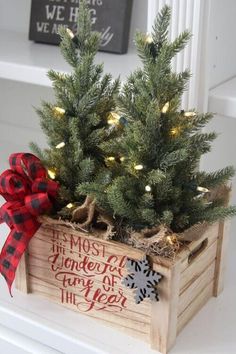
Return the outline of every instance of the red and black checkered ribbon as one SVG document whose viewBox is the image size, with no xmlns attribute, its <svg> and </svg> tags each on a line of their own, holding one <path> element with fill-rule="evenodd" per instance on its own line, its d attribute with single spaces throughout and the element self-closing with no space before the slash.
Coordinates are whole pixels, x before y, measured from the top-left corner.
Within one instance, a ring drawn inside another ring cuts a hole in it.
<svg viewBox="0 0 236 354">
<path fill-rule="evenodd" d="M 15 276 L 16 270 L 22 255 L 26 249 L 29 242 L 40 226 L 37 216 L 50 210 L 53 204 L 53 200 L 56 196 L 59 187 L 58 183 L 47 178 L 47 172 L 38 158 L 32 154 L 24 153 L 17 153 L 11 155 L 9 159 L 10 169 L 4 171 L 0 177 L 0 194 L 5 198 L 6 202 L 0 209 L 0 223 L 5 222 L 10 227 L 11 231 L 2 249 L 0 256 L 0 273 L 5 277 L 11 295 L 11 289 Z"/>
</svg>

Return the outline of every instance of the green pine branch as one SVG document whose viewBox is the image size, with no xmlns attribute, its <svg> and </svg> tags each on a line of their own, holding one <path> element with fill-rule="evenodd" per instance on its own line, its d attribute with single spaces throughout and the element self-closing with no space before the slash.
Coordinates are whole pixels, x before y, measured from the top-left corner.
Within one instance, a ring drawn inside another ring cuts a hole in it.
<svg viewBox="0 0 236 354">
<path fill-rule="evenodd" d="M 194 110 L 187 112 L 181 110 L 181 98 L 183 93 L 187 88 L 190 74 L 187 69 L 180 73 L 172 72 L 171 61 L 187 44 L 191 38 L 191 34 L 187 30 L 180 34 L 172 43 L 168 36 L 171 14 L 170 8 L 165 5 L 155 21 L 152 34 L 148 36 L 139 32 L 136 36 L 136 43 L 137 51 L 143 63 L 143 67 L 136 70 L 129 76 L 123 86 L 117 101 L 119 111 L 126 117 L 127 123 L 121 135 L 110 143 L 105 141 L 100 145 L 105 156 L 113 156 L 117 158 L 108 166 L 112 172 L 112 178 L 106 187 L 106 201 L 103 207 L 111 211 L 123 224 L 138 230 L 144 227 L 151 227 L 162 223 L 171 227 L 173 231 L 181 232 L 196 223 L 206 221 L 213 222 L 218 219 L 229 217 L 235 214 L 235 208 L 224 208 L 220 200 L 216 200 L 209 206 L 205 196 L 200 194 L 198 187 L 215 188 L 225 183 L 235 174 L 231 167 L 211 174 L 196 172 L 201 156 L 205 153 L 210 151 L 212 142 L 216 137 L 215 133 L 203 133 L 202 128 L 213 118 L 211 113 L 200 114 Z M 122 164 L 117 161 L 120 156 L 124 157 Z"/>
<path fill-rule="evenodd" d="M 47 136 L 48 148 L 42 151 L 36 144 L 30 144 L 35 153 L 42 158 L 47 168 L 54 171 L 56 179 L 61 185 L 59 200 L 64 204 L 81 201 L 85 195 L 78 193 L 81 184 L 88 183 L 95 183 L 97 176 L 104 168 L 104 155 L 100 146 L 104 140 L 108 141 L 120 132 L 109 134 L 108 116 L 116 105 L 115 101 L 118 94 L 120 83 L 119 79 L 113 80 L 110 74 L 103 74 L 103 64 L 95 64 L 95 57 L 100 44 L 100 35 L 92 30 L 90 12 L 86 0 L 84 0 L 80 3 L 77 31 L 73 34 L 71 30 L 61 27 L 59 31 L 61 38 L 60 48 L 65 59 L 71 66 L 71 73 L 65 74 L 50 70 L 48 76 L 52 82 L 55 95 L 55 103 L 43 102 L 41 107 L 37 109 L 42 129 Z"/>
</svg>

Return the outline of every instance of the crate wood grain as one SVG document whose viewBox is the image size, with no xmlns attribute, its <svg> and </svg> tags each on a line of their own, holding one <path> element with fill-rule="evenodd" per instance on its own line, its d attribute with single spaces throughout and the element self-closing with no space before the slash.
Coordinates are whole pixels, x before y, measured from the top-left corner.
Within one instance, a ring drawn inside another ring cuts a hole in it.
<svg viewBox="0 0 236 354">
<path fill-rule="evenodd" d="M 187 247 L 183 248 L 174 261 L 167 260 L 160 257 L 150 257 L 153 269 L 163 275 L 163 279 L 158 286 L 160 297 L 160 302 L 152 302 L 146 298 L 139 306 L 135 304 L 132 291 L 121 284 L 121 280 L 127 273 L 125 266 L 127 256 L 135 260 L 143 259 L 143 252 L 126 245 L 110 241 L 105 241 L 95 238 L 90 234 L 83 233 L 63 226 L 48 224 L 43 224 L 31 241 L 27 253 L 23 258 L 17 273 L 16 286 L 20 291 L 35 293 L 47 298 L 70 309 L 95 318 L 150 343 L 152 347 L 164 354 L 174 345 L 177 335 L 212 296 L 216 296 L 223 290 L 223 277 L 225 265 L 225 257 L 227 241 L 227 231 L 228 223 L 221 222 L 210 226 L 202 232 L 198 240 L 191 243 Z"/>
</svg>

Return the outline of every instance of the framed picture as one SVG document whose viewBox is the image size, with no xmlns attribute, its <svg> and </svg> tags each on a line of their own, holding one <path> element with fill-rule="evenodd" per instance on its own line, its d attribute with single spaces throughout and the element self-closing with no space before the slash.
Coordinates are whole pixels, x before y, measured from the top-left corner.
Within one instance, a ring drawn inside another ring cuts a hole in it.
<svg viewBox="0 0 236 354">
<path fill-rule="evenodd" d="M 123 54 L 127 52 L 132 9 L 133 0 L 88 0 L 88 4 L 90 8 L 93 25 L 93 29 L 101 33 L 102 36 L 100 50 L 103 51 Z M 68 27 L 73 30 L 76 30 L 79 7 L 80 0 L 32 0 L 29 39 L 38 42 L 52 44 L 59 44 L 60 40 L 58 33 L 58 27 L 61 25 Z"/>
</svg>

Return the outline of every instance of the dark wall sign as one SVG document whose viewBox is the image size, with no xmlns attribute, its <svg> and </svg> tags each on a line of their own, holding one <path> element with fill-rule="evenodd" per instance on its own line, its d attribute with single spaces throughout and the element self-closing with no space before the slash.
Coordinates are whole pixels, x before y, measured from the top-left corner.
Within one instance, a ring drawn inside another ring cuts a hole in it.
<svg viewBox="0 0 236 354">
<path fill-rule="evenodd" d="M 129 32 L 131 19 L 132 5 L 133 0 L 88 0 L 88 4 L 90 8 L 93 26 L 94 30 L 101 32 L 102 36 L 102 40 L 100 50 L 105 51 L 119 53 L 123 53 L 127 52 L 129 37 Z M 38 42 L 55 44 L 59 44 L 60 40 L 58 33 L 58 28 L 61 24 L 75 31 L 76 27 L 80 0 L 32 0 L 29 39 Z"/>
</svg>

